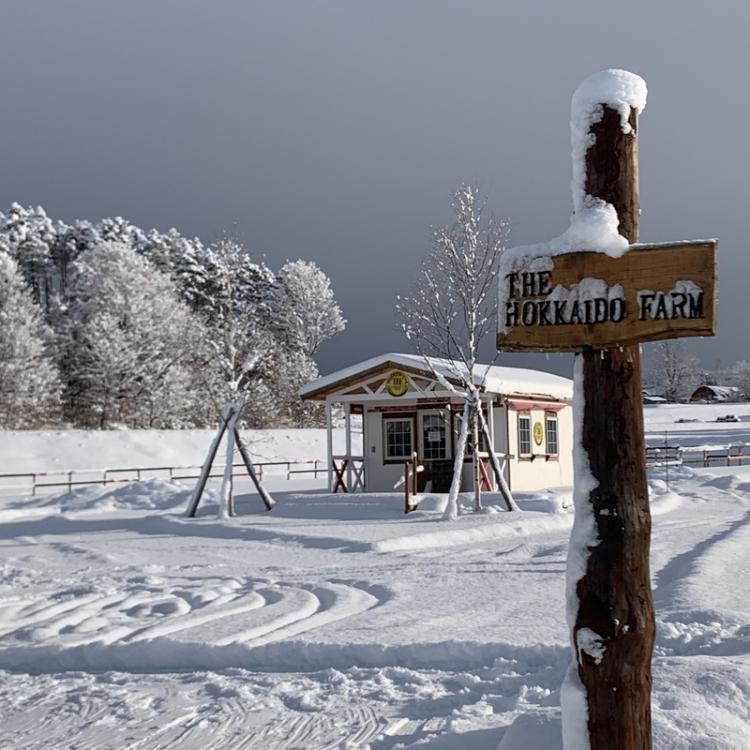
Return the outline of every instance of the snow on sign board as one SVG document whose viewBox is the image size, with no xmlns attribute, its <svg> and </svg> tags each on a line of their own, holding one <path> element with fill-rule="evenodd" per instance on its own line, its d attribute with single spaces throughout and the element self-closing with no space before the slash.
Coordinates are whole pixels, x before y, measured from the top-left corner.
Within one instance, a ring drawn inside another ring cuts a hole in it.
<svg viewBox="0 0 750 750">
<path fill-rule="evenodd" d="M 716 328 L 716 240 L 702 240 L 689 242 L 633 245 L 620 256 L 594 251 L 563 252 L 558 254 L 514 257 L 503 267 L 500 280 L 497 347 L 506 351 L 580 351 L 611 348 L 641 342 L 688 336 L 713 336 Z"/>
</svg>

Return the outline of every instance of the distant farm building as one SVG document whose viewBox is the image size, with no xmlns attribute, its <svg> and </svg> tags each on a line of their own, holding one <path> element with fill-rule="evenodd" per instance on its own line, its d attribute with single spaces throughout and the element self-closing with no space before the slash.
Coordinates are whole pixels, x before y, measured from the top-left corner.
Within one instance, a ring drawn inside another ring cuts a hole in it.
<svg viewBox="0 0 750 750">
<path fill-rule="evenodd" d="M 663 393 L 654 391 L 650 389 L 642 389 L 643 403 L 646 404 L 662 404 L 667 403 L 667 400 L 663 394 Z"/>
<path fill-rule="evenodd" d="M 695 390 L 690 398 L 690 402 L 703 402 L 707 403 L 726 402 L 737 402 L 743 400 L 743 394 L 741 389 L 735 386 L 703 385 Z"/>
<path fill-rule="evenodd" d="M 455 447 L 464 403 L 453 389 L 461 389 L 460 378 L 446 360 L 429 359 L 429 367 L 422 356 L 391 353 L 378 356 L 308 383 L 300 392 L 302 398 L 325 402 L 328 428 L 329 487 L 333 491 L 391 492 L 397 489 L 406 463 L 419 461 L 418 492 L 447 492 L 453 476 Z M 483 458 L 482 476 L 488 490 L 495 490 L 494 477 L 488 467 L 489 451 L 494 451 L 501 462 L 506 480 L 513 490 L 524 491 L 573 485 L 572 451 L 573 437 L 572 406 L 573 385 L 571 380 L 541 371 L 507 367 L 476 365 L 475 374 L 476 385 L 481 387 L 481 400 L 493 445 L 480 444 Z M 343 404 L 346 417 L 346 450 L 336 455 L 332 446 L 332 407 Z M 472 487 L 471 459 L 467 456 L 462 471 L 462 491 Z"/>
</svg>

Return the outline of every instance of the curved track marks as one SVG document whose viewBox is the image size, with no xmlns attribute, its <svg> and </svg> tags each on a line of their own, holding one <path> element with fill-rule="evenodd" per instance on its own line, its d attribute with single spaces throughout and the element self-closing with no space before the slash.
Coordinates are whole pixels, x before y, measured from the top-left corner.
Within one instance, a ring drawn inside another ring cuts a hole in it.
<svg viewBox="0 0 750 750">
<path fill-rule="evenodd" d="M 144 578 L 139 576 L 116 582 L 108 580 L 106 588 L 71 589 L 57 593 L 55 600 L 11 600 L 0 604 L 0 667 L 4 666 L 3 651 L 8 651 L 5 667 L 39 672 L 54 669 L 53 665 L 45 667 L 40 649 L 53 650 L 61 654 L 72 649 L 97 649 L 97 665 L 107 661 L 107 649 L 119 650 L 138 646 L 141 664 L 153 658 L 153 668 L 160 669 L 165 641 L 195 644 L 195 651 L 183 648 L 184 669 L 194 668 L 191 658 L 200 661 L 199 654 L 216 647 L 235 645 L 254 647 L 280 641 L 366 611 L 381 604 L 379 597 L 359 586 L 341 581 L 323 581 L 315 585 L 302 583 L 235 578 L 179 579 Z M 173 653 L 170 657 L 169 668 L 180 668 Z M 113 658 L 113 667 L 119 663 Z"/>
</svg>

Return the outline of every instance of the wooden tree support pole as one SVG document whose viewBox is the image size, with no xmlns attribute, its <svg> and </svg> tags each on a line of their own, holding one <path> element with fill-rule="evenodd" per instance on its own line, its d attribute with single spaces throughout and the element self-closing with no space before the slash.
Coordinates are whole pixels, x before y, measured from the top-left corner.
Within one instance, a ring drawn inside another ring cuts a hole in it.
<svg viewBox="0 0 750 750">
<path fill-rule="evenodd" d="M 484 435 L 486 443 L 490 450 L 490 462 L 498 488 L 503 497 L 507 511 L 518 510 L 509 487 L 506 481 L 494 450 L 494 441 L 490 429 L 480 409 L 479 414 L 482 432 Z"/>
<path fill-rule="evenodd" d="M 651 524 L 645 465 L 640 354 L 638 345 L 617 349 L 582 353 L 582 363 L 584 399 L 582 444 L 595 485 L 588 498 L 600 541 L 590 549 L 586 573 L 577 583 L 578 611 L 573 631 L 578 673 L 587 695 L 589 739 L 592 750 L 646 750 L 651 748 L 651 661 L 655 629 L 649 565 Z M 619 218 L 619 232 L 632 243 L 639 239 L 639 219 L 637 136 L 637 111 L 630 109 L 631 133 L 623 133 L 619 112 L 604 106 L 602 120 L 591 127 L 596 141 L 586 152 L 586 193 L 614 205 Z M 597 657 L 581 647 L 581 643 L 591 638 L 593 632 L 603 649 Z"/>
<path fill-rule="evenodd" d="M 237 446 L 249 476 L 252 481 L 266 508 L 269 512 L 274 506 L 275 502 L 271 496 L 261 484 L 254 469 L 250 456 L 242 439 L 238 429 L 235 428 L 234 432 L 235 440 Z"/>
<path fill-rule="evenodd" d="M 410 492 L 410 482 L 409 463 L 404 461 L 404 479 L 403 477 L 404 485 L 404 513 L 408 514 L 410 510 L 409 494 Z"/>
<path fill-rule="evenodd" d="M 195 489 L 188 506 L 186 513 L 187 517 L 194 517 L 196 513 L 201 499 L 214 461 L 223 436 L 227 428 L 227 420 L 223 412 L 221 417 L 222 421 L 211 445 L 207 456 L 205 460 Z"/>
</svg>

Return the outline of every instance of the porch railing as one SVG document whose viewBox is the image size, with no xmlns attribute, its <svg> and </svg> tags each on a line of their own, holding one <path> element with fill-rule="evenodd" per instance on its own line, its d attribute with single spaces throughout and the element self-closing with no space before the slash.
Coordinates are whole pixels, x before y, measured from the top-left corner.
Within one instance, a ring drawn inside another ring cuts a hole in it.
<svg viewBox="0 0 750 750">
<path fill-rule="evenodd" d="M 331 490 L 334 494 L 340 491 L 344 493 L 363 491 L 365 490 L 365 464 L 363 455 L 340 454 L 342 455 L 332 455 L 331 473 L 332 485 Z"/>
</svg>

